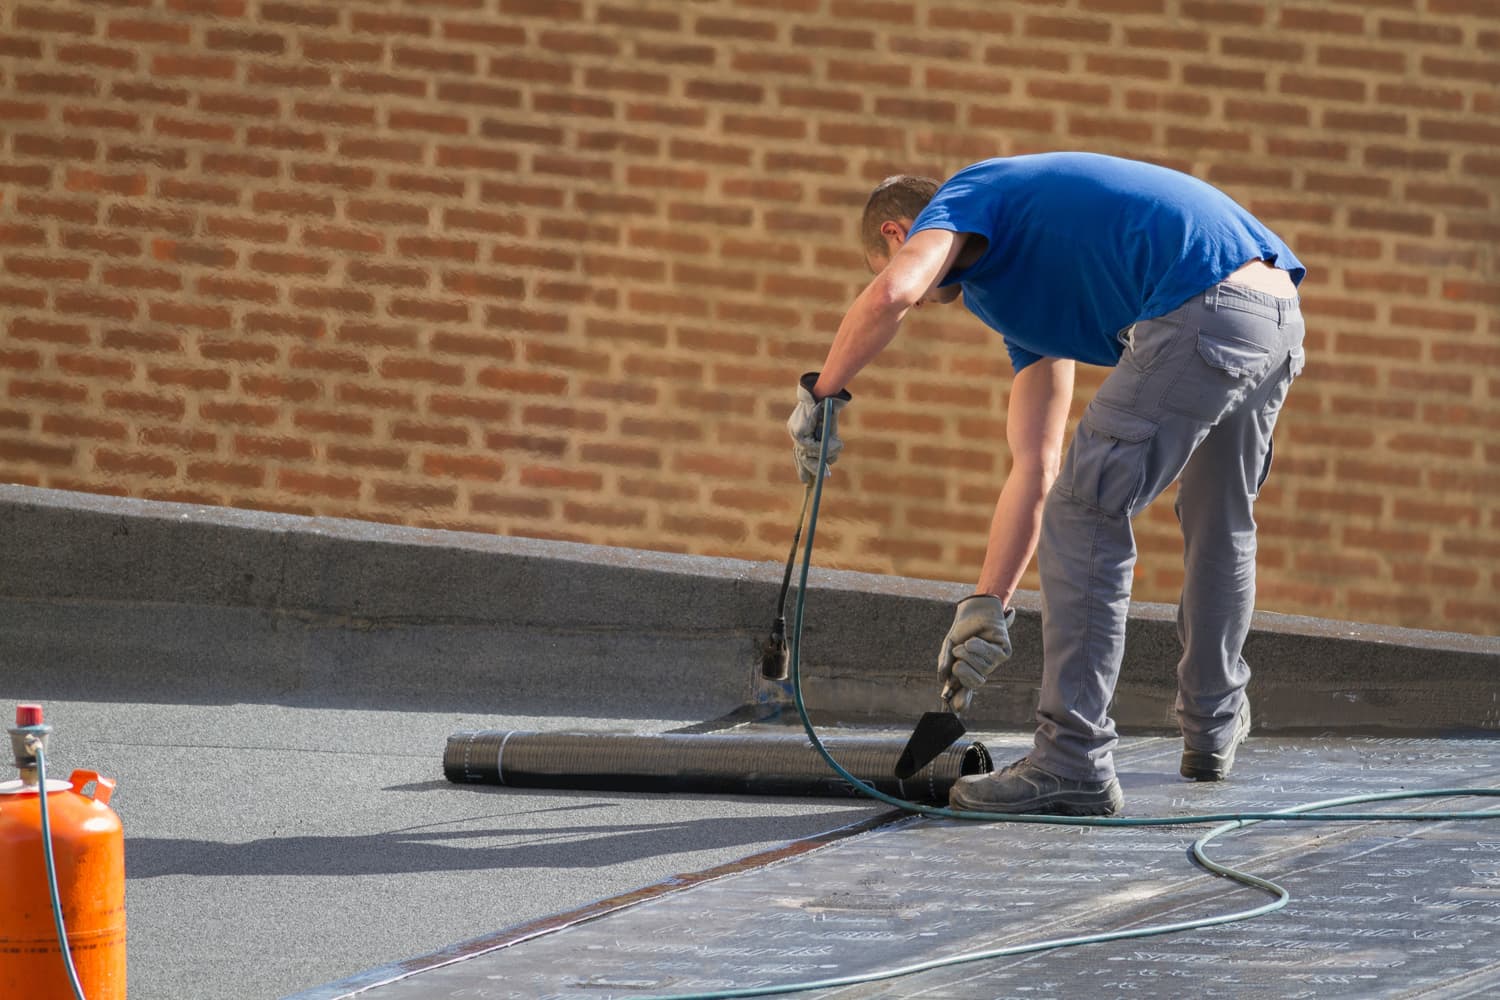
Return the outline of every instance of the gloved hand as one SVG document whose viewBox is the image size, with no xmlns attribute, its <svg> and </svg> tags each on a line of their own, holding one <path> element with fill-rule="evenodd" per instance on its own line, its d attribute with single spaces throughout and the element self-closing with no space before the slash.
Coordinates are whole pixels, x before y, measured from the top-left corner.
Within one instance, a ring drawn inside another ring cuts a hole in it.
<svg viewBox="0 0 1500 1000">
<path fill-rule="evenodd" d="M 798 402 L 786 425 L 794 443 L 794 455 L 801 481 L 805 484 L 811 484 L 817 471 L 823 433 L 823 406 L 821 401 L 815 399 L 812 391 L 820 373 L 812 372 L 801 376 L 798 392 Z M 842 443 L 837 434 L 837 413 L 853 399 L 850 393 L 844 389 L 834 397 L 830 424 L 826 431 L 829 436 L 826 459 L 829 466 L 833 464 L 842 448 Z"/>
<path fill-rule="evenodd" d="M 938 663 L 938 675 L 944 701 L 953 712 L 960 713 L 968 708 L 975 692 L 1013 652 L 1008 630 L 1015 617 L 1015 609 L 1005 609 L 999 597 L 987 594 L 976 594 L 958 602 L 953 623 L 944 639 Z"/>
</svg>

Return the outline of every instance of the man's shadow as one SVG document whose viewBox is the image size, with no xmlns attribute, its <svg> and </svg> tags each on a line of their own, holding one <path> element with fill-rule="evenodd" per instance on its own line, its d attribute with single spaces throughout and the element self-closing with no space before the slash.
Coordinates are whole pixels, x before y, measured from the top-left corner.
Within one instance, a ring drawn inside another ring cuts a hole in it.
<svg viewBox="0 0 1500 1000">
<path fill-rule="evenodd" d="M 845 822 L 840 816 L 819 815 L 750 817 L 732 816 L 618 824 L 600 823 L 550 827 L 508 824 L 472 829 L 475 820 L 511 818 L 545 812 L 610 810 L 616 806 L 606 803 L 582 803 L 555 808 L 483 816 L 369 834 L 270 837 L 244 842 L 148 837 L 126 839 L 126 876 L 132 880 L 172 875 L 228 876 L 355 875 L 541 868 L 601 868 L 674 853 L 720 849 L 769 841 L 782 842 L 822 832 Z"/>
</svg>

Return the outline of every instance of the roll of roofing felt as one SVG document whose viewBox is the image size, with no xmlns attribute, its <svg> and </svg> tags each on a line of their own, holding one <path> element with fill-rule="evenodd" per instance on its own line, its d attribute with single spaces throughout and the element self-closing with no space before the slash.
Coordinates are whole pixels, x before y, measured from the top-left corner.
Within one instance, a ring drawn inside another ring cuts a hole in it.
<svg viewBox="0 0 1500 1000">
<path fill-rule="evenodd" d="M 680 792 L 806 796 L 844 796 L 856 793 L 831 770 L 801 732 L 732 732 L 665 734 L 483 730 L 456 732 L 448 738 L 444 759 L 445 776 L 454 783 L 490 783 L 517 787 L 649 792 Z M 891 795 L 913 801 L 946 802 L 948 791 L 960 776 L 989 772 L 993 766 L 989 752 L 981 743 L 960 741 L 922 770 L 903 782 L 892 775 L 906 741 L 906 736 L 844 736 L 824 740 L 831 755 L 854 776 Z"/>
</svg>

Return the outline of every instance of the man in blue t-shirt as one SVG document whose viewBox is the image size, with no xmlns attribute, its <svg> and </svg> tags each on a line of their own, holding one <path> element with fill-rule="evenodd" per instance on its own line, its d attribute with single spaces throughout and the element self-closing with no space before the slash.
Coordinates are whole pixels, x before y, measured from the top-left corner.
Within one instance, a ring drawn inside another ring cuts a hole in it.
<svg viewBox="0 0 1500 1000">
<path fill-rule="evenodd" d="M 1295 290 L 1306 270 L 1282 241 L 1221 191 L 1184 174 L 1151 164 L 1086 153 L 1052 153 L 985 160 L 961 170 L 945 183 L 905 175 L 882 182 L 866 204 L 861 229 L 867 263 L 876 276 L 848 309 L 821 372 L 804 375 L 788 426 L 804 483 L 816 475 L 824 398 L 834 396 L 836 412 L 851 399 L 845 385 L 890 343 L 911 308 L 958 299 L 1001 335 L 1015 371 L 1006 424 L 1013 465 L 1000 493 L 975 594 L 959 602 L 937 664 L 943 698 L 959 712 L 1011 652 L 1009 603 L 1033 554 L 1037 554 L 1042 594 L 1043 676 L 1033 751 L 1001 772 L 960 779 L 950 797 L 955 808 L 995 812 L 1112 815 L 1124 804 L 1111 755 L 1118 739 L 1108 709 L 1119 673 L 1136 549 L 1130 520 L 1175 480 L 1181 480 L 1176 506 L 1185 541 L 1185 577 L 1178 617 L 1182 648 L 1176 709 L 1185 744 L 1179 771 L 1194 781 L 1224 779 L 1249 728 L 1248 667 L 1240 654 L 1253 611 L 1256 543 L 1253 505 L 1270 465 L 1272 430 L 1291 383 L 1303 366 L 1303 326 Z M 1087 408 L 1064 457 L 1075 361 L 1114 368 Z M 835 426 L 828 428 L 830 464 L 841 448 Z"/>
</svg>

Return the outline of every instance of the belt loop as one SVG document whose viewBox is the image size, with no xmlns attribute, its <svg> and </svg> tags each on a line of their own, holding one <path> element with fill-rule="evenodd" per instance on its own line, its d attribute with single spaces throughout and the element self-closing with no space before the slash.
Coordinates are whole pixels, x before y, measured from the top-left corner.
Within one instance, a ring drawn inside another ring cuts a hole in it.
<svg viewBox="0 0 1500 1000">
<path fill-rule="evenodd" d="M 1218 285 L 1210 287 L 1206 292 L 1204 298 L 1204 306 L 1210 311 L 1217 311 L 1218 291 Z"/>
</svg>

